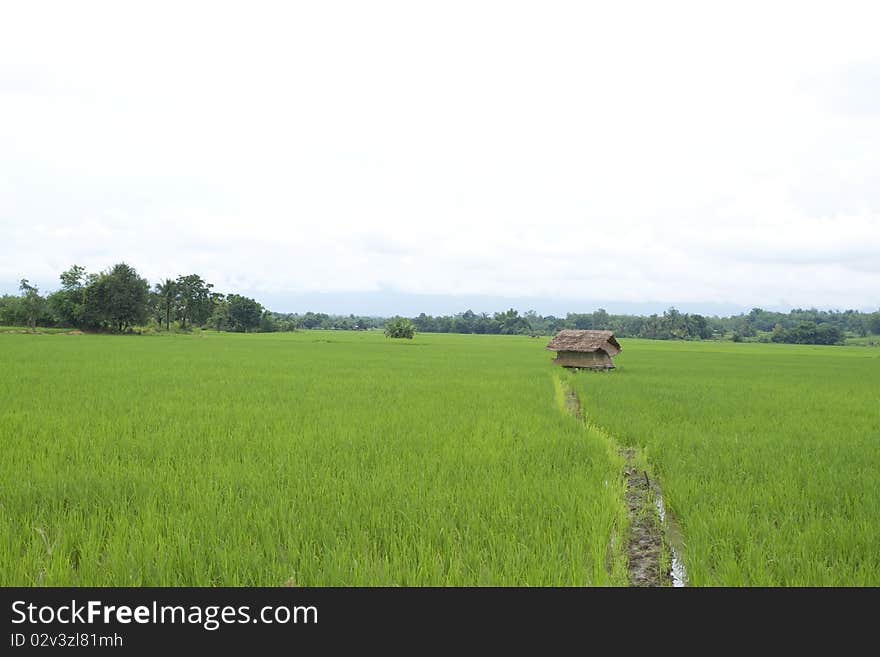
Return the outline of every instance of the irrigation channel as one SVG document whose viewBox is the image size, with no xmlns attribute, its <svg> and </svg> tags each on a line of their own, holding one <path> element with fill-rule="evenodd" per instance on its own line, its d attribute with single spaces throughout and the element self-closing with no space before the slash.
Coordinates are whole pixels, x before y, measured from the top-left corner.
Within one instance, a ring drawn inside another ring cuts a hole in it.
<svg viewBox="0 0 880 657">
<path fill-rule="evenodd" d="M 665 507 L 660 486 L 656 479 L 650 478 L 642 456 L 635 448 L 621 448 L 617 445 L 617 451 L 624 458 L 625 496 L 629 520 L 629 535 L 627 541 L 628 574 L 630 586 L 642 587 L 663 586 L 684 587 L 687 581 L 686 571 L 681 557 L 683 546 L 681 534 L 674 520 Z M 586 425 L 587 421 L 576 393 L 565 382 L 556 379 L 564 394 L 566 411 Z M 661 564 L 664 546 L 670 556 L 671 565 L 664 573 Z"/>
</svg>

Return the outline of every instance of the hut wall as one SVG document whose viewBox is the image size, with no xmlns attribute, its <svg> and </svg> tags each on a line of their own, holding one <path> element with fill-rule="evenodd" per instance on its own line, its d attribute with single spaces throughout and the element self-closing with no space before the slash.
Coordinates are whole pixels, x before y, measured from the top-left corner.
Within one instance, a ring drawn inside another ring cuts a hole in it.
<svg viewBox="0 0 880 657">
<path fill-rule="evenodd" d="M 608 354 L 601 350 L 591 352 L 584 352 L 562 351 L 558 352 L 557 357 L 554 362 L 561 366 L 582 368 L 599 369 L 608 369 L 615 368 Z"/>
</svg>

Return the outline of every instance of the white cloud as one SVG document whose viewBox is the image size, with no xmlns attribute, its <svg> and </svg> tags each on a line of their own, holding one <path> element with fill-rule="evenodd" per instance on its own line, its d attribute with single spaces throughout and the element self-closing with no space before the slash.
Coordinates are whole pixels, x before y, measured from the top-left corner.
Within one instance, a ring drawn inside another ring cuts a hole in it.
<svg viewBox="0 0 880 657">
<path fill-rule="evenodd" d="M 196 270 L 221 288 L 297 293 L 394 289 L 412 293 L 497 295 L 630 301 L 876 307 L 880 302 L 880 159 L 878 13 L 873 4 L 739 3 L 725 10 L 711 3 L 657 4 L 466 2 L 455 3 L 208 3 L 113 4 L 28 3 L 3 8 L 0 35 L 0 282 L 25 277 L 50 283 L 74 261 L 96 270 L 125 259 L 153 280 Z"/>
</svg>

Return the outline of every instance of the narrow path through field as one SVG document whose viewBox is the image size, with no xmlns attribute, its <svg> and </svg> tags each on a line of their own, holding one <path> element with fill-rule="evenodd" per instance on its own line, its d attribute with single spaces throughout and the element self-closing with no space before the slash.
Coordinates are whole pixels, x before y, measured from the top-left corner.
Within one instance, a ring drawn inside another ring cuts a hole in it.
<svg viewBox="0 0 880 657">
<path fill-rule="evenodd" d="M 663 504 L 662 494 L 658 482 L 650 478 L 646 468 L 639 466 L 644 460 L 634 448 L 618 448 L 618 452 L 625 460 L 623 472 L 626 484 L 625 497 L 629 520 L 629 532 L 627 542 L 627 553 L 629 580 L 631 586 L 649 587 L 654 586 L 685 586 L 685 571 L 678 555 L 680 551 L 680 535 Z M 586 423 L 578 396 L 571 387 L 559 380 L 564 393 L 565 411 Z M 672 564 L 665 568 L 664 562 Z M 669 555 L 668 559 L 664 559 L 664 554 Z"/>
<path fill-rule="evenodd" d="M 627 550 L 630 586 L 664 586 L 669 584 L 668 574 L 661 573 L 661 560 L 663 548 L 662 526 L 653 504 L 654 490 L 646 470 L 638 469 L 635 449 L 619 449 L 621 455 L 625 458 L 624 475 L 626 479 L 626 488 L 625 497 L 630 523 Z"/>
</svg>

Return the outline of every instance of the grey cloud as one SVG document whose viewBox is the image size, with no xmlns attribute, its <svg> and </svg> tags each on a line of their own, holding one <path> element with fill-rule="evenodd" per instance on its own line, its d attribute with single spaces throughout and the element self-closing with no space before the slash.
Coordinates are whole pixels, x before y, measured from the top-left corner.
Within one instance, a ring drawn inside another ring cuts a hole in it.
<svg viewBox="0 0 880 657">
<path fill-rule="evenodd" d="M 855 116 L 880 115 L 880 58 L 853 64 L 843 69 L 834 71 L 821 77 L 814 77 L 806 81 L 805 87 L 820 97 L 822 101 L 835 111 L 845 114 Z"/>
</svg>

